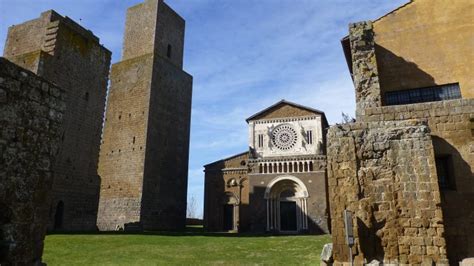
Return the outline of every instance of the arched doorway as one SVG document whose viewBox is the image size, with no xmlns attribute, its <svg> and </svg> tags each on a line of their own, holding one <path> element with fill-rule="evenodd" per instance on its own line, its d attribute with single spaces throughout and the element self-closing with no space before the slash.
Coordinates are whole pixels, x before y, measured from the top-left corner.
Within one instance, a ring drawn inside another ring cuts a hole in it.
<svg viewBox="0 0 474 266">
<path fill-rule="evenodd" d="M 238 209 L 237 207 L 239 203 L 239 201 L 237 197 L 232 193 L 226 191 L 223 203 L 223 231 L 228 231 L 237 230 L 238 213 Z"/>
<path fill-rule="evenodd" d="M 265 198 L 267 202 L 267 231 L 290 232 L 296 232 L 303 231 L 308 229 L 307 214 L 307 203 L 308 193 L 306 187 L 302 181 L 293 176 L 281 176 L 272 180 L 268 185 L 265 192 Z"/>
<path fill-rule="evenodd" d="M 63 227 L 64 205 L 63 201 L 59 201 L 56 208 L 54 224 L 54 228 L 55 230 L 60 229 Z"/>
</svg>

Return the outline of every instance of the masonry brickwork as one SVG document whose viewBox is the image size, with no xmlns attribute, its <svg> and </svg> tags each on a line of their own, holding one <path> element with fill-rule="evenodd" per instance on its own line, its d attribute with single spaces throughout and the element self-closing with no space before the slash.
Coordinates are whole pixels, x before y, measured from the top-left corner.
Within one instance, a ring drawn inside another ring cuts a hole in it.
<svg viewBox="0 0 474 266">
<path fill-rule="evenodd" d="M 185 227 L 188 161 L 192 88 L 192 76 L 182 71 L 185 21 L 161 0 L 149 0 L 128 9 L 122 61 L 112 66 L 110 88 L 103 139 L 100 151 L 99 174 L 102 179 L 97 223 L 100 230 L 140 230 L 177 229 Z"/>
<path fill-rule="evenodd" d="M 376 260 L 386 263 L 419 264 L 424 263 L 446 263 L 446 249 L 443 220 L 440 204 L 441 203 L 431 138 L 428 126 L 416 121 L 402 121 L 400 122 L 364 122 L 331 127 L 328 134 L 328 168 L 332 222 L 332 229 L 334 260 L 338 262 L 348 261 L 348 248 L 345 242 L 344 223 L 342 218 L 344 209 L 351 210 L 354 214 L 355 245 L 353 249 L 355 265 Z"/>
<path fill-rule="evenodd" d="M 3 58 L 0 58 L 0 203 L 0 265 L 41 265 L 41 260 L 52 193 L 50 193 L 53 183 L 53 166 L 61 144 L 62 123 L 66 106 L 65 101 L 65 91 L 27 70 L 22 68 Z"/>
<path fill-rule="evenodd" d="M 465 12 L 459 11 L 473 5 L 464 1 L 457 2 L 443 17 L 458 9 L 460 16 L 450 16 L 451 24 L 432 22 L 423 16 L 431 13 L 426 10 L 441 10 L 443 5 L 449 5 L 448 1 L 436 1 L 415 0 L 376 21 L 351 24 L 349 36 L 343 40 L 343 45 L 356 88 L 362 89 L 362 93 L 356 93 L 357 107 L 357 122 L 331 127 L 328 134 L 328 171 L 335 265 L 349 261 L 344 235 L 342 211 L 346 209 L 353 211 L 356 242 L 353 251 L 357 262 L 370 262 L 373 258 L 384 263 L 397 263 L 415 265 L 425 263 L 454 264 L 466 257 L 474 257 L 474 247 L 469 240 L 474 237 L 473 224 L 474 210 L 469 203 L 473 201 L 474 131 L 474 99 L 470 96 L 473 89 L 469 82 L 470 76 L 464 70 L 470 66 L 459 61 L 450 67 L 441 63 L 433 64 L 422 71 L 419 67 L 426 66 L 433 45 L 439 48 L 438 54 L 457 53 L 468 47 L 464 37 L 459 51 L 446 50 L 443 44 L 429 44 L 427 52 L 419 51 L 414 54 L 410 50 L 414 41 L 420 38 L 449 35 L 453 32 L 442 30 L 448 27 L 465 37 L 469 31 L 460 31 L 457 27 L 463 24 Z M 459 84 L 463 99 L 448 100 L 401 105 L 385 106 L 379 98 L 371 96 L 395 89 L 407 90 L 436 85 L 438 81 Z M 389 26 L 388 22 L 404 25 L 419 17 L 417 27 L 405 28 L 394 35 L 393 25 Z M 361 65 L 367 46 L 361 48 L 357 43 L 373 44 L 369 48 L 376 51 L 375 60 L 369 55 Z M 381 45 L 388 46 L 403 40 L 404 46 L 393 46 L 391 50 L 382 50 Z M 411 72 L 408 76 L 387 77 L 393 73 L 402 73 Z M 423 33 L 414 36 L 412 32 L 424 27 Z M 356 34 L 365 31 L 373 34 Z M 391 33 L 385 27 L 392 28 Z"/>
<path fill-rule="evenodd" d="M 224 215 L 223 206 L 226 204 L 231 204 L 235 206 L 235 220 L 239 221 L 237 228 L 232 229 L 241 232 L 250 230 L 250 218 L 252 214 L 249 208 L 249 195 L 248 165 L 249 153 L 248 151 L 206 166 L 205 167 L 205 180 L 204 203 L 204 226 L 207 231 L 224 231 Z M 236 180 L 236 184 L 231 184 L 231 180 Z"/>
<path fill-rule="evenodd" d="M 100 181 L 97 172 L 98 157 L 106 94 L 111 53 L 99 43 L 99 39 L 90 32 L 67 17 L 63 17 L 52 10 L 42 13 L 39 18 L 9 28 L 7 39 L 4 52 L 4 56 L 16 64 L 33 72 L 45 79 L 58 85 L 66 91 L 66 102 L 69 107 L 64 114 L 64 125 L 61 135 L 61 147 L 56 161 L 53 167 L 56 174 L 52 190 L 53 196 L 50 215 L 49 228 L 61 230 L 95 230 L 99 196 Z"/>
<path fill-rule="evenodd" d="M 356 98 L 356 116 L 358 119 L 360 114 L 365 108 L 374 107 L 378 107 L 382 105 L 381 96 L 379 78 L 375 53 L 375 47 L 373 27 L 372 22 L 368 21 L 357 24 L 352 24 L 349 26 L 350 38 L 350 43 L 352 54 L 353 77 L 355 86 Z"/>
</svg>

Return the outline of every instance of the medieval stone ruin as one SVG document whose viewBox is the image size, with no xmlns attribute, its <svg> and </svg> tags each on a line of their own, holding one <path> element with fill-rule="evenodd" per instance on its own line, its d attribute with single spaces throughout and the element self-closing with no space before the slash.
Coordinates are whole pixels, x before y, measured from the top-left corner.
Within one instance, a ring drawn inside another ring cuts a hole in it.
<svg viewBox="0 0 474 266">
<path fill-rule="evenodd" d="M 474 176 L 472 170 L 474 163 L 474 81 L 471 74 L 474 53 L 468 51 L 473 38 L 472 9 L 472 1 L 462 1 L 456 2 L 415 0 L 377 20 L 351 24 L 348 35 L 342 42 L 355 87 L 357 106 L 357 122 L 332 126 L 327 135 L 328 175 L 334 266 L 353 260 L 356 265 L 375 261 L 379 263 L 411 265 L 442 265 L 455 264 L 465 258 L 474 256 L 474 206 Z M 344 210 L 351 211 L 355 243 L 352 249 L 353 258 L 349 258 L 349 248 L 346 241 L 343 214 Z M 446 54 L 446 60 L 441 63 L 436 60 L 436 54 Z M 441 14 L 434 19 L 432 13 Z"/>
<path fill-rule="evenodd" d="M 104 116 L 111 52 L 101 45 L 97 37 L 74 21 L 51 10 L 45 12 L 38 18 L 9 28 L 4 55 L 0 62 L 0 152 L 0 264 L 40 264 L 46 227 L 51 231 L 145 230 L 179 229 L 185 226 L 192 78 L 182 70 L 185 21 L 161 0 L 149 0 L 128 9 L 123 60 L 112 67 L 107 113 L 104 121 Z M 102 124 L 106 127 L 102 136 Z"/>
</svg>

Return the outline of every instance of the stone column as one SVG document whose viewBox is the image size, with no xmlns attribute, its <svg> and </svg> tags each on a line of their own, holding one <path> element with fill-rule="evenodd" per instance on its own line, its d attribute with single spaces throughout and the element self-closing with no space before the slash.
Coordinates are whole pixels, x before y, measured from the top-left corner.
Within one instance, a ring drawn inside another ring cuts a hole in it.
<svg viewBox="0 0 474 266">
<path fill-rule="evenodd" d="M 349 36 L 351 49 L 353 73 L 353 79 L 356 92 L 356 116 L 358 120 L 361 115 L 363 115 L 366 108 L 379 107 L 381 106 L 381 95 L 378 70 L 377 67 L 375 49 L 374 34 L 372 22 L 368 21 L 361 22 L 350 24 L 349 29 Z"/>
</svg>

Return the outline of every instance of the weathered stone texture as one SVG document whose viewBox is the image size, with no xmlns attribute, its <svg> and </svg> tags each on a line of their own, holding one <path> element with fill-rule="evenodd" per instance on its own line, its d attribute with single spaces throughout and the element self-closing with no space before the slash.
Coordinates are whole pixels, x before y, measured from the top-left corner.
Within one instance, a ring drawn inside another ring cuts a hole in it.
<svg viewBox="0 0 474 266">
<path fill-rule="evenodd" d="M 4 58 L 0 58 L 0 265 L 31 265 L 40 264 L 43 250 L 43 242 L 48 221 L 48 215 L 52 195 L 51 190 L 53 182 L 53 166 L 59 150 L 63 117 L 66 108 L 64 90 L 37 76 L 31 72 L 17 66 Z"/>
<path fill-rule="evenodd" d="M 184 38 L 184 21 L 161 0 L 149 0 L 128 10 L 125 37 L 123 61 L 112 66 L 110 91 L 107 109 L 103 141 L 100 154 L 99 172 L 102 182 L 98 217 L 97 222 L 100 230 L 143 229 L 149 230 L 181 228 L 185 226 L 188 163 L 192 86 L 192 77 L 182 70 L 182 50 Z M 137 37 L 136 32 L 151 31 Z M 169 44 L 171 48 L 171 53 L 166 52 Z"/>
<path fill-rule="evenodd" d="M 441 206 L 443 211 L 445 228 L 445 235 L 448 251 L 448 256 L 451 262 L 459 261 L 464 258 L 474 256 L 474 244 L 467 240 L 474 237 L 474 206 L 469 203 L 474 201 L 474 176 L 473 172 L 474 160 L 474 99 L 461 99 L 446 101 L 384 107 L 380 108 L 370 108 L 365 110 L 365 115 L 360 117 L 365 121 L 420 119 L 426 121 L 431 131 L 435 156 L 450 156 L 452 163 L 450 173 L 453 179 L 450 188 L 441 190 Z"/>
<path fill-rule="evenodd" d="M 414 0 L 371 23 L 363 22 L 350 25 L 350 37 L 342 39 L 343 46 L 356 87 L 357 117 L 358 124 L 350 124 L 343 126 L 343 132 L 355 136 L 361 132 L 376 132 L 372 125 L 378 125 L 379 131 L 391 132 L 393 127 L 389 124 L 415 120 L 422 122 L 429 128 L 432 148 L 428 147 L 424 141 L 413 142 L 411 150 L 425 149 L 427 153 L 434 154 L 435 162 L 429 162 L 441 172 L 436 174 L 438 183 L 432 184 L 430 194 L 425 193 L 426 185 L 418 185 L 414 187 L 418 197 L 425 201 L 423 207 L 437 205 L 441 210 L 436 209 L 435 215 L 444 228 L 430 228 L 423 225 L 423 233 L 429 236 L 422 245 L 422 239 L 418 239 L 407 248 L 407 243 L 398 241 L 398 256 L 395 250 L 387 252 L 386 248 L 370 250 L 362 253 L 372 254 L 379 261 L 408 261 L 414 264 L 420 263 L 418 254 L 426 254 L 421 257 L 428 258 L 426 264 L 440 254 L 439 258 L 447 257 L 452 265 L 465 258 L 474 256 L 474 244 L 469 240 L 474 238 L 474 208 L 471 203 L 474 199 L 474 132 L 473 127 L 474 115 L 474 105 L 471 70 L 474 55 L 471 51 L 472 33 L 472 1 L 462 0 L 454 2 L 444 1 Z M 410 90 L 446 84 L 458 83 L 463 99 L 392 106 L 382 106 L 379 95 L 384 96 L 386 92 L 397 91 L 412 95 Z M 328 157 L 337 158 L 342 155 L 351 163 L 342 166 L 348 179 L 357 180 L 363 166 L 359 165 L 360 154 L 351 151 L 353 145 L 357 147 L 357 140 L 354 144 L 345 144 L 347 149 L 328 149 Z M 411 156 L 404 154 L 391 158 L 383 154 L 386 159 L 378 163 L 379 167 L 392 168 L 401 160 L 407 160 L 412 163 L 413 169 L 412 178 L 423 177 L 416 162 L 424 158 L 425 154 L 418 154 Z M 371 239 L 365 247 L 371 246 L 393 233 L 389 230 L 381 229 L 375 224 L 365 232 Z M 342 246 L 334 249 L 336 261 L 341 262 L 348 261 L 343 248 L 344 243 L 341 231 L 332 237 L 334 241 Z M 412 222 L 406 223 L 402 216 L 396 220 L 400 225 L 400 232 L 409 236 L 421 233 L 420 229 L 414 230 Z M 352 198 L 340 199 L 331 207 L 331 211 L 340 210 L 354 203 Z M 334 134 L 328 138 L 329 146 L 342 145 L 339 138 Z M 338 187 L 334 180 L 337 175 L 329 171 L 330 187 Z M 365 184 L 352 184 L 354 192 L 366 187 Z M 367 148 L 375 152 L 379 147 L 368 142 Z M 374 211 L 370 209 L 357 215 L 357 219 Z M 432 211 L 422 215 L 423 220 L 432 218 Z M 342 223 L 342 216 L 333 216 L 334 222 Z M 393 207 L 399 198 L 394 198 L 388 206 Z M 361 38 L 362 31 L 367 31 L 368 38 Z M 377 95 L 377 97 L 359 97 L 359 95 Z M 386 192 L 380 191 L 374 194 L 379 197 Z M 362 41 L 359 46 L 354 44 L 354 40 Z M 408 251 L 412 257 L 401 256 Z M 424 198 L 434 197 L 430 201 Z M 375 71 L 360 71 L 365 70 L 375 69 Z M 332 129 L 333 134 L 338 129 Z M 420 221 L 414 223 L 419 226 Z"/>
<path fill-rule="evenodd" d="M 442 210 L 434 159 L 434 153 L 429 129 L 426 124 L 415 120 L 408 121 L 362 122 L 331 127 L 328 133 L 328 157 L 329 199 L 331 203 L 332 231 L 334 250 L 334 261 L 339 262 L 349 261 L 347 247 L 344 236 L 343 210 L 348 209 L 354 213 L 355 245 L 353 249 L 356 264 L 376 259 L 385 263 L 419 264 L 424 263 L 447 263 Z"/>
<path fill-rule="evenodd" d="M 41 14 L 39 18 L 17 25 L 10 27 L 4 52 L 5 57 L 17 64 L 56 84 L 67 91 L 66 102 L 69 107 L 64 114 L 64 127 L 62 131 L 61 145 L 58 157 L 54 165 L 56 176 L 53 186 L 53 199 L 50 216 L 50 228 L 65 230 L 95 230 L 99 193 L 100 181 L 97 174 L 98 157 L 111 53 L 99 43 L 99 39 L 90 32 L 67 17 L 63 17 L 52 10 Z"/>
<path fill-rule="evenodd" d="M 349 29 L 350 32 L 349 36 L 351 49 L 352 61 L 353 76 L 356 94 L 356 116 L 358 118 L 365 108 L 381 106 L 381 96 L 377 65 L 375 54 L 375 46 L 373 28 L 371 21 L 363 22 L 350 24 Z"/>
</svg>

